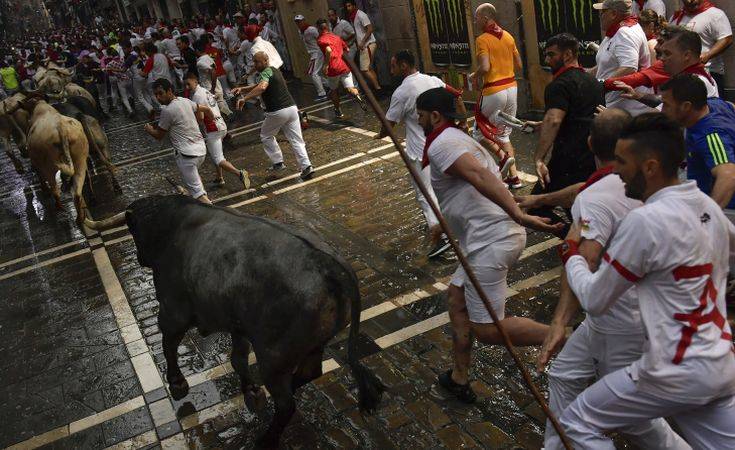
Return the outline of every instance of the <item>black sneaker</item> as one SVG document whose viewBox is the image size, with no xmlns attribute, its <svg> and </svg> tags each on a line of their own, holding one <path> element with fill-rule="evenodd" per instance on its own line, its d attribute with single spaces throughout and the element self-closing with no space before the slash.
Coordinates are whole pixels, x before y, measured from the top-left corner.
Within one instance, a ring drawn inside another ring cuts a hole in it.
<svg viewBox="0 0 735 450">
<path fill-rule="evenodd" d="M 268 170 L 271 172 L 281 172 L 287 169 L 284 163 L 283 162 L 279 162 L 272 165 Z"/>
<path fill-rule="evenodd" d="M 367 104 L 360 94 L 356 94 L 355 98 L 359 105 L 361 109 L 365 112 L 366 112 L 368 108 Z"/>
<path fill-rule="evenodd" d="M 344 117 L 344 115 L 341 109 L 335 108 L 334 110 L 335 118 L 339 119 L 343 119 Z"/>
<path fill-rule="evenodd" d="M 428 254 L 428 258 L 433 258 L 438 256 L 442 254 L 451 248 L 451 245 L 449 241 L 446 237 L 442 237 L 437 244 Z"/>
<path fill-rule="evenodd" d="M 314 170 L 311 165 L 302 170 L 300 177 L 303 180 L 307 180 L 312 177 L 315 171 Z"/>
<path fill-rule="evenodd" d="M 476 401 L 477 396 L 469 385 L 469 383 L 465 385 L 458 384 L 451 379 L 452 371 L 451 369 L 438 376 L 438 384 L 451 393 L 459 400 L 465 403 L 470 404 Z"/>
</svg>

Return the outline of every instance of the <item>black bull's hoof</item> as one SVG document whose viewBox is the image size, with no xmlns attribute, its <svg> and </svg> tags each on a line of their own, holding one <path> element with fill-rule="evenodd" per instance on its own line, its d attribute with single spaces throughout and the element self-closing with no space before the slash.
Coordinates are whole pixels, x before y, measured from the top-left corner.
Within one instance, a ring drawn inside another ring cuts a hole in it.
<svg viewBox="0 0 735 450">
<path fill-rule="evenodd" d="M 176 400 L 181 400 L 188 395 L 189 387 L 188 383 L 185 378 L 182 377 L 180 380 L 169 381 L 169 386 L 172 397 Z"/>
<path fill-rule="evenodd" d="M 249 411 L 253 412 L 262 411 L 265 407 L 267 402 L 265 392 L 263 388 L 259 386 L 254 385 L 250 385 L 243 389 L 245 403 Z"/>
</svg>

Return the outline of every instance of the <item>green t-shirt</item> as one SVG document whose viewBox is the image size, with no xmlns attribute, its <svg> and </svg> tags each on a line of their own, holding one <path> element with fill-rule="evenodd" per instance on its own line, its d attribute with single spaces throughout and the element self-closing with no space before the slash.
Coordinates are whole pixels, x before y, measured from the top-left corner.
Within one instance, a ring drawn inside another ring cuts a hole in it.
<svg viewBox="0 0 735 450">
<path fill-rule="evenodd" d="M 18 88 L 19 84 L 18 85 L 17 75 L 15 69 L 11 66 L 7 66 L 9 67 L 0 68 L 0 76 L 2 77 L 2 81 L 5 89 L 9 90 L 13 90 Z"/>
<path fill-rule="evenodd" d="M 280 71 L 276 68 L 272 67 L 268 67 L 261 72 L 259 77 L 258 82 L 264 81 L 268 82 L 268 86 L 261 96 L 264 103 L 266 112 L 274 112 L 295 105 L 295 102 L 288 89 L 285 81 Z"/>
</svg>

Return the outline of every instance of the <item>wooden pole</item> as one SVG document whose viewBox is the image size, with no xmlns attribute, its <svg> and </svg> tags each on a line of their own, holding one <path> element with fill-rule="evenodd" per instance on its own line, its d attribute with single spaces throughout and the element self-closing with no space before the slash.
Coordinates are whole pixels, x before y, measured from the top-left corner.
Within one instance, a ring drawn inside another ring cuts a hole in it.
<svg viewBox="0 0 735 450">
<path fill-rule="evenodd" d="M 422 180 L 420 175 L 411 163 L 408 156 L 399 142 L 395 132 L 386 118 L 382 108 L 375 98 L 358 67 L 347 55 L 343 55 L 343 60 L 347 63 L 357 80 L 373 110 L 391 139 L 395 147 L 399 153 L 411 176 L 436 216 L 443 231 L 446 235 L 462 266 L 470 281 L 475 288 L 502 338 L 504 345 L 510 354 L 518 368 L 527 386 L 558 434 L 566 450 L 573 450 L 573 446 L 557 419 L 548 407 L 542 395 L 528 372 L 491 304 L 466 257 L 459 246 L 451 230 L 445 220 L 438 206 L 433 200 Z"/>
</svg>

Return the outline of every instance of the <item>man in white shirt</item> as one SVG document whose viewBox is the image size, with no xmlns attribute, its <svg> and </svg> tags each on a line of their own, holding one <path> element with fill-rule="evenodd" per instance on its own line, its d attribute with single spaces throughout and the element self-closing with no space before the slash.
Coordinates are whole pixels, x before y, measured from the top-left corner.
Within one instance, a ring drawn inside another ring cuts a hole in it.
<svg viewBox="0 0 735 450">
<path fill-rule="evenodd" d="M 350 50 L 348 56 L 353 61 L 357 51 L 356 44 L 354 27 L 346 20 L 339 17 L 336 10 L 331 7 L 328 11 L 328 19 L 330 27 L 330 31 L 344 40 L 347 44 Z"/>
<path fill-rule="evenodd" d="M 222 186 L 226 183 L 223 177 L 223 171 L 229 172 L 237 176 L 245 189 L 250 188 L 250 181 L 248 172 L 242 169 L 238 169 L 225 159 L 223 152 L 223 139 L 227 133 L 227 126 L 223 118 L 217 105 L 217 101 L 212 93 L 198 84 L 198 75 L 192 72 L 187 74 L 185 81 L 186 86 L 191 94 L 191 100 L 198 105 L 204 105 L 210 108 L 213 115 L 212 119 L 206 118 L 203 113 L 197 113 L 197 119 L 203 124 L 204 132 L 204 136 L 206 147 L 216 167 L 217 173 L 217 178 L 213 181 L 217 185 Z"/>
<path fill-rule="evenodd" d="M 733 38 L 731 25 L 725 13 L 707 0 L 683 0 L 683 9 L 674 13 L 670 20 L 671 24 L 684 26 L 698 34 L 702 41 L 702 49 L 701 60 L 706 66 L 717 83 L 719 91 L 723 93 L 725 65 L 722 53 L 732 44 Z"/>
<path fill-rule="evenodd" d="M 373 87 L 376 92 L 381 90 L 377 75 L 373 69 L 372 66 L 377 48 L 377 42 L 373 33 L 374 29 L 372 24 L 367 14 L 357 8 L 354 0 L 346 0 L 345 6 L 349 19 L 355 30 L 355 38 L 357 50 L 359 53 L 359 66 L 360 70 L 366 77 Z"/>
<path fill-rule="evenodd" d="M 304 16 L 299 14 L 294 17 L 294 21 L 299 29 L 307 52 L 309 54 L 310 60 L 308 68 L 308 72 L 314 84 L 317 94 L 314 100 L 316 102 L 326 100 L 326 92 L 323 85 L 322 75 L 324 60 L 323 54 L 317 43 L 319 35 L 317 28 L 311 25 L 306 21 Z"/>
<path fill-rule="evenodd" d="M 631 16 L 631 10 L 632 0 L 605 0 L 604 2 L 593 4 L 593 8 L 600 11 L 600 20 L 605 36 L 600 45 L 596 57 L 597 65 L 593 70 L 597 79 L 601 80 L 630 74 L 650 66 L 651 58 L 646 36 L 639 24 L 636 17 Z M 637 101 L 625 98 L 617 91 L 611 91 L 606 94 L 606 106 L 623 109 L 635 116 L 644 112 L 649 112 L 653 110 Z M 650 88 L 644 87 L 637 87 L 638 91 L 645 94 L 651 92 Z"/>
<path fill-rule="evenodd" d="M 186 188 L 192 197 L 206 204 L 211 204 L 199 175 L 198 169 L 204 161 L 207 150 L 195 114 L 202 113 L 206 118 L 213 120 L 214 116 L 210 108 L 204 105 L 199 105 L 186 98 L 174 96 L 173 87 L 169 80 L 162 78 L 153 82 L 153 91 L 157 100 L 162 106 L 161 116 L 158 123 L 145 125 L 144 130 L 155 139 L 160 140 L 168 134 L 174 150 L 175 159 Z"/>
<path fill-rule="evenodd" d="M 622 133 L 615 150 L 615 171 L 625 183 L 625 196 L 644 201 L 644 205 L 631 211 L 623 220 L 608 246 L 600 267 L 593 274 L 586 259 L 579 254 L 580 226 L 575 224 L 561 248 L 569 285 L 589 315 L 598 316 L 605 313 L 631 288 L 636 288 L 646 339 L 641 358 L 627 367 L 607 375 L 580 394 L 565 410 L 560 420 L 575 448 L 615 449 L 607 432 L 661 417 L 672 418 L 693 448 L 719 449 L 733 448 L 735 432 L 735 351 L 725 305 L 725 290 L 729 264 L 735 263 L 735 228 L 715 202 L 698 189 L 694 181 L 679 183 L 678 169 L 686 154 L 682 130 L 660 112 L 638 116 Z"/>
<path fill-rule="evenodd" d="M 548 225 L 543 219 L 526 214 L 517 205 L 502 180 L 496 163 L 481 145 L 456 126 L 455 120 L 466 118 L 466 114 L 457 113 L 454 95 L 439 86 L 423 92 L 416 100 L 418 122 L 427 136 L 423 158 L 423 166 L 430 165 L 432 187 L 438 199 L 441 212 L 458 240 L 460 248 L 467 257 L 483 290 L 514 344 L 522 346 L 539 345 L 545 338 L 549 326 L 521 317 L 505 317 L 505 300 L 507 293 L 507 274 L 510 267 L 516 262 L 525 246 L 526 234 L 523 225 L 546 231 L 558 231 L 561 227 Z M 463 268 L 459 266 L 453 276 L 449 290 L 448 309 L 453 331 L 454 367 L 438 377 L 439 384 L 465 403 L 472 403 L 477 398 L 468 381 L 472 345 L 474 337 L 484 344 L 501 344 L 502 340 L 492 319 L 475 288 L 468 280 Z"/>
<path fill-rule="evenodd" d="M 561 352 L 553 362 L 548 374 L 549 386 L 549 407 L 558 418 L 564 410 L 593 380 L 627 366 L 640 358 L 645 339 L 635 288 L 628 290 L 611 309 L 601 316 L 587 316 L 564 344 L 565 328 L 578 312 L 579 304 L 566 281 L 566 275 L 562 273 L 560 296 L 551 325 L 538 359 L 538 367 L 541 372 L 557 348 L 563 344 Z M 614 152 L 620 132 L 630 123 L 631 114 L 616 108 L 603 110 L 595 117 L 590 128 L 588 143 L 598 168 L 581 188 L 575 188 L 578 193 L 571 207 L 573 221 L 582 224 L 579 252 L 594 269 L 598 266 L 606 247 L 623 219 L 630 211 L 642 205 L 640 201 L 626 197 L 623 183 L 619 176 L 613 173 Z M 663 448 L 662 443 L 669 441 L 688 448 L 662 418 L 619 430 L 641 448 Z M 547 420 L 544 448 L 548 450 L 563 449 L 562 444 L 551 423 Z M 568 203 L 555 205 L 569 207 Z"/>
<path fill-rule="evenodd" d="M 666 18 L 666 6 L 663 0 L 634 0 L 632 6 L 632 14 L 636 16 L 640 15 L 643 10 L 652 10 L 656 12 L 660 17 Z"/>
<path fill-rule="evenodd" d="M 445 87 L 445 83 L 438 78 L 421 73 L 417 70 L 414 56 L 407 50 L 402 50 L 395 54 L 391 59 L 390 67 L 392 75 L 396 77 L 402 76 L 403 80 L 400 86 L 393 92 L 389 108 L 386 113 L 386 118 L 390 123 L 392 127 L 401 122 L 405 123 L 406 131 L 406 151 L 414 167 L 422 176 L 422 180 L 434 202 L 438 202 L 431 186 L 431 180 L 429 168 L 422 167 L 423 152 L 426 139 L 423 128 L 418 124 L 418 115 L 416 111 L 416 99 L 422 93 L 432 88 Z M 436 217 L 414 180 L 410 178 L 417 200 L 425 218 L 429 231 L 430 242 L 432 247 L 428 255 L 429 259 L 438 256 L 450 248 L 450 244 L 443 233 Z M 387 130 L 383 129 L 376 138 L 382 138 L 387 136 Z"/>
</svg>

